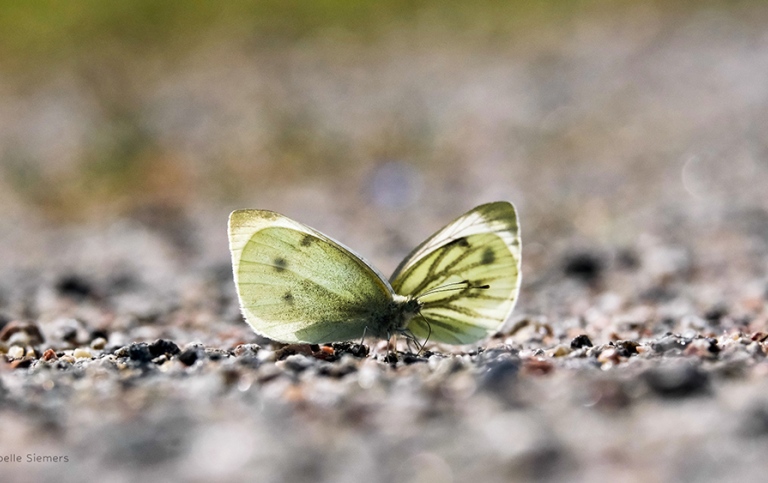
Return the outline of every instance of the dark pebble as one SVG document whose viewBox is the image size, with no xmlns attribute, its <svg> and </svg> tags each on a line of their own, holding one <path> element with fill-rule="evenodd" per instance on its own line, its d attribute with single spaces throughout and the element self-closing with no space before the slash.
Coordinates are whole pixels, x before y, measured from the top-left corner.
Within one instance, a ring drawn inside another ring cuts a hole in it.
<svg viewBox="0 0 768 483">
<path fill-rule="evenodd" d="M 721 350 L 720 346 L 718 344 L 716 339 L 714 338 L 707 338 L 708 345 L 707 349 L 710 353 L 714 354 L 718 354 Z"/>
<path fill-rule="evenodd" d="M 211 360 L 216 361 L 229 357 L 231 355 L 226 351 L 221 349 L 213 348 L 206 348 L 204 351 L 205 355 Z"/>
<path fill-rule="evenodd" d="M 65 275 L 56 282 L 55 287 L 56 290 L 60 295 L 80 300 L 93 296 L 94 291 L 91 283 L 81 276 L 75 275 Z"/>
<path fill-rule="evenodd" d="M 388 352 L 384 358 L 383 361 L 390 364 L 395 365 L 398 361 L 399 360 L 397 354 L 393 352 Z"/>
<path fill-rule="evenodd" d="M 179 361 L 188 366 L 193 365 L 198 359 L 200 355 L 200 351 L 196 348 L 188 348 L 180 352 L 177 357 Z"/>
<path fill-rule="evenodd" d="M 639 345 L 637 342 L 629 340 L 621 340 L 614 343 L 618 353 L 622 357 L 630 357 L 637 354 L 637 348 Z"/>
<path fill-rule="evenodd" d="M 427 360 L 426 358 L 413 354 L 407 354 L 403 356 L 402 360 L 404 363 L 409 365 L 415 363 L 422 362 L 426 362 Z"/>
<path fill-rule="evenodd" d="M 159 339 L 152 343 L 148 346 L 149 350 L 153 357 L 157 357 L 161 355 L 165 355 L 169 357 L 178 354 L 180 351 L 179 347 L 174 342 L 167 340 L 163 339 Z"/>
<path fill-rule="evenodd" d="M 121 348 L 115 352 L 115 356 L 120 357 L 127 357 L 132 360 L 144 363 L 150 362 L 154 357 L 149 349 L 149 346 L 145 343 L 133 343 L 128 346 Z"/>
<path fill-rule="evenodd" d="M 32 365 L 33 359 L 32 359 L 24 358 L 26 359 L 15 360 L 10 363 L 10 367 L 13 369 L 23 369 L 28 368 Z"/>
<path fill-rule="evenodd" d="M 662 397 L 679 398 L 706 393 L 709 389 L 709 375 L 696 366 L 686 363 L 677 364 L 659 367 L 648 370 L 643 373 L 643 378 L 651 390 Z"/>
<path fill-rule="evenodd" d="M 587 283 L 595 283 L 600 277 L 604 269 L 604 261 L 598 254 L 588 251 L 583 251 L 570 254 L 566 256 L 563 262 L 563 272 L 565 276 L 577 279 Z"/>
<path fill-rule="evenodd" d="M 341 354 L 347 353 L 353 355 L 354 357 L 361 358 L 367 357 L 369 354 L 369 347 L 362 344 L 346 342 L 340 343 L 334 343 L 331 345 L 340 358 Z"/>
<path fill-rule="evenodd" d="M 590 338 L 586 335 L 583 334 L 576 337 L 571 341 L 570 346 L 573 350 L 580 349 L 586 347 L 593 347 L 593 344 Z"/>
</svg>

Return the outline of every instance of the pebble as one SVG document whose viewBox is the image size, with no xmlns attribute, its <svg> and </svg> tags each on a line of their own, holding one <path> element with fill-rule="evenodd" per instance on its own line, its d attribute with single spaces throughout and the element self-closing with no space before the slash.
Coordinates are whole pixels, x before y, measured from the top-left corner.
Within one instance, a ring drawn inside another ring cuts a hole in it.
<svg viewBox="0 0 768 483">
<path fill-rule="evenodd" d="M 25 351 L 23 347 L 17 346 L 11 346 L 8 350 L 7 355 L 9 358 L 14 359 L 20 359 L 24 357 Z"/>
<path fill-rule="evenodd" d="M 590 338 L 586 335 L 582 334 L 583 335 L 576 336 L 570 343 L 571 349 L 580 349 L 586 347 L 593 347 L 593 344 Z"/>
<path fill-rule="evenodd" d="M 180 362 L 187 366 L 191 366 L 197 361 L 201 354 L 199 349 L 195 347 L 191 347 L 185 349 L 179 353 L 177 357 Z"/>
<path fill-rule="evenodd" d="M 90 347 L 93 349 L 98 350 L 102 350 L 106 347 L 107 341 L 104 337 L 97 337 L 91 341 Z"/>
<path fill-rule="evenodd" d="M 153 357 L 157 357 L 162 355 L 171 356 L 178 354 L 180 351 L 179 347 L 173 342 L 168 340 L 162 339 L 157 339 L 156 341 L 148 345 L 148 349 Z"/>
<path fill-rule="evenodd" d="M 82 348 L 76 348 L 73 352 L 72 356 L 76 359 L 91 359 L 92 355 L 89 349 L 80 347 Z"/>
<path fill-rule="evenodd" d="M 42 344 L 45 340 L 43 335 L 38 325 L 30 322 L 12 321 L 3 326 L 2 330 L 0 330 L 0 341 L 6 342 L 9 345 L 19 345 L 21 346 Z"/>
</svg>

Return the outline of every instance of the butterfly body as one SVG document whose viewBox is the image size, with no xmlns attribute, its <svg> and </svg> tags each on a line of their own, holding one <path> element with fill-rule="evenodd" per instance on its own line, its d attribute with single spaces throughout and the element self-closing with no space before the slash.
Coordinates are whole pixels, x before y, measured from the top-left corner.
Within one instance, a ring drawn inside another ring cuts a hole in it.
<svg viewBox="0 0 768 483">
<path fill-rule="evenodd" d="M 357 339 L 367 336 L 386 339 L 398 332 L 453 344 L 470 343 L 481 339 L 499 328 L 513 308 L 519 287 L 520 250 L 516 212 L 510 203 L 496 202 L 475 208 L 433 235 L 404 260 L 389 281 L 362 258 L 340 243 L 311 228 L 276 213 L 262 210 L 237 210 L 230 215 L 229 232 L 234 277 L 243 314 L 255 331 L 272 339 L 284 342 L 321 343 Z"/>
</svg>

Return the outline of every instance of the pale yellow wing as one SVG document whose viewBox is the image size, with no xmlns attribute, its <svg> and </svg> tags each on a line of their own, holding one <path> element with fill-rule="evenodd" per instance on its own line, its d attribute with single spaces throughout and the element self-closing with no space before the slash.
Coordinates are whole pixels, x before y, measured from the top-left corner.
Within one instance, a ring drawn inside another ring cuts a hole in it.
<svg viewBox="0 0 768 483">
<path fill-rule="evenodd" d="M 232 213 L 229 219 L 229 237 L 235 283 L 243 316 L 256 332 L 277 341 L 288 342 L 320 343 L 361 338 L 366 330 L 369 335 L 376 335 L 390 310 L 393 293 L 387 281 L 360 257 L 338 242 L 306 226 L 273 212 L 260 210 L 240 210 Z"/>
<path fill-rule="evenodd" d="M 521 247 L 517 215 L 514 206 L 507 202 L 496 202 L 479 206 L 463 215 L 433 235 L 413 251 L 400 265 L 390 279 L 396 293 L 418 298 L 423 304 L 421 315 L 412 319 L 408 327 L 417 337 L 453 344 L 466 344 L 478 341 L 497 331 L 512 312 L 519 294 L 521 261 Z M 435 289 L 444 291 L 423 295 Z M 453 290 L 442 290 L 451 287 L 459 289 Z"/>
</svg>

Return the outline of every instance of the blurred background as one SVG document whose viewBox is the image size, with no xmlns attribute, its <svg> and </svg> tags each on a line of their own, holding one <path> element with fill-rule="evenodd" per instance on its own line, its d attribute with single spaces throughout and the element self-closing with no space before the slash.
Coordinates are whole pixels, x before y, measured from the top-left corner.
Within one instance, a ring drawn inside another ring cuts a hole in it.
<svg viewBox="0 0 768 483">
<path fill-rule="evenodd" d="M 764 254 L 768 238 L 768 81 L 768 7 L 761 2 L 493 1 L 476 3 L 435 1 L 323 2 L 248 1 L 161 3 L 140 0 L 123 5 L 86 0 L 68 4 L 3 2 L 0 20 L 0 261 L 8 310 L 14 316 L 34 311 L 19 301 L 39 296 L 13 297 L 34 278 L 68 269 L 96 284 L 124 282 L 131 277 L 168 289 L 184 286 L 184 277 L 198 269 L 227 277 L 226 217 L 231 209 L 253 207 L 275 210 L 313 226 L 352 246 L 388 274 L 410 249 L 443 224 L 481 202 L 506 198 L 518 205 L 523 225 L 526 291 L 573 251 L 601 252 L 609 260 L 637 261 L 647 247 L 670 246 L 671 259 L 693 257 L 720 275 L 744 255 Z M 750 260 L 735 268 L 748 280 L 767 271 Z M 541 313 L 548 307 L 523 296 L 524 307 Z"/>
</svg>

